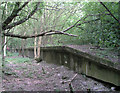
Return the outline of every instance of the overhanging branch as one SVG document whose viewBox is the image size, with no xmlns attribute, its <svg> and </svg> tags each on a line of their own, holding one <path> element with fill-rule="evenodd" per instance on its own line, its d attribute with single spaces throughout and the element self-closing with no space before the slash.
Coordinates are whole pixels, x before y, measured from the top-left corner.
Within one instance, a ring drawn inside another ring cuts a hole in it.
<svg viewBox="0 0 120 93">
<path fill-rule="evenodd" d="M 83 24 L 88 23 L 94 22 L 100 20 L 100 18 L 97 19 L 88 21 L 83 21 L 85 22 L 75 25 L 78 26 L 79 26 Z"/>
<path fill-rule="evenodd" d="M 58 31 L 52 30 L 44 32 L 40 34 L 34 35 L 27 35 L 25 36 L 17 34 L 5 33 L 3 34 L 6 36 L 10 37 L 14 37 L 23 39 L 32 38 L 43 36 L 47 35 L 60 34 L 71 36 L 75 36 L 76 38 L 77 35 L 70 34 L 68 33 L 64 33 L 66 32 L 74 27 L 81 25 L 77 23 L 79 23 L 79 22 L 86 19 L 87 17 L 92 16 L 97 16 L 105 14 L 103 12 L 102 14 L 92 15 L 88 15 L 80 19 L 76 22 L 74 22 L 76 23 L 66 29 L 62 31 Z M 82 23 L 81 24 L 87 23 L 99 20 L 100 19 L 94 19 L 96 20 L 86 21 L 85 21 Z M 106 14 L 104 15 L 108 15 L 110 14 Z"/>
<path fill-rule="evenodd" d="M 120 24 L 119 20 L 116 18 L 106 6 L 104 3 L 99 0 L 97 1 L 99 1 L 102 6 L 103 4 L 103 6 L 110 14 L 116 21 Z"/>
<path fill-rule="evenodd" d="M 100 14 L 90 14 L 80 19 L 71 26 L 64 30 L 63 32 L 65 32 L 73 28 L 73 27 L 77 26 L 77 25 L 80 21 L 84 20 L 90 16 L 97 16 L 104 15 L 108 15 L 110 14 L 102 13 Z M 85 23 L 84 21 L 82 24 Z M 96 18 L 96 20 L 97 20 L 97 19 Z M 95 20 L 94 19 L 94 21 L 95 21 Z"/>
<path fill-rule="evenodd" d="M 12 37 L 21 38 L 22 39 L 33 38 L 41 36 L 43 36 L 48 33 L 52 32 L 52 30 L 39 34 L 35 35 L 28 35 L 24 36 L 17 34 L 5 33 L 4 34 L 5 36 Z"/>
<path fill-rule="evenodd" d="M 60 34 L 71 36 L 77 37 L 76 36 L 78 35 L 74 35 L 62 32 L 63 31 L 59 31 L 49 30 L 51 31 L 47 31 L 40 34 L 34 35 L 28 35 L 24 36 L 17 34 L 4 33 L 4 35 L 10 37 L 14 37 L 23 39 L 32 38 L 43 36 L 49 35 Z"/>
</svg>

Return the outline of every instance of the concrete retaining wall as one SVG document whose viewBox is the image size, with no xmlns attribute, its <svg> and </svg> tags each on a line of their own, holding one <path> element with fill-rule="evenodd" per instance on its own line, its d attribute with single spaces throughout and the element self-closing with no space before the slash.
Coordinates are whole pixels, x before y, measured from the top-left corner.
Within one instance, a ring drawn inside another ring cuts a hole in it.
<svg viewBox="0 0 120 93">
<path fill-rule="evenodd" d="M 111 83 L 117 86 L 120 86 L 120 65 L 119 63 L 115 63 L 107 60 L 105 59 L 99 58 L 95 56 L 93 56 L 89 54 L 82 52 L 79 50 L 74 49 L 67 46 L 55 46 L 51 47 L 41 47 L 41 58 L 46 61 L 46 62 L 55 64 L 59 65 L 63 65 L 68 67 L 73 70 L 79 73 L 85 74 L 86 75 L 103 81 Z M 28 48 L 26 49 L 25 50 L 25 55 L 28 57 L 33 58 L 34 56 L 33 48 Z M 17 49 L 18 52 L 21 50 Z"/>
</svg>

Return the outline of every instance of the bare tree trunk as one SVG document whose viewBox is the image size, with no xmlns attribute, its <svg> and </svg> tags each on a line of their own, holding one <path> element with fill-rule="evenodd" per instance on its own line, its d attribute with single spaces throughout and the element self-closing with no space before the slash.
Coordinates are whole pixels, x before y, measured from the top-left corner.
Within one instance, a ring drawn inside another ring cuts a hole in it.
<svg viewBox="0 0 120 93">
<path fill-rule="evenodd" d="M 24 58 L 25 54 L 24 52 L 25 46 L 25 40 L 22 40 L 21 45 L 22 51 L 22 55 Z M 24 32 L 24 35 L 26 35 L 26 32 Z"/>
<path fill-rule="evenodd" d="M 2 51 L 2 33 L 1 33 L 1 29 L 0 29 L 0 55 Z M 1 27 L 0 27 L 1 28 Z"/>
<path fill-rule="evenodd" d="M 119 4 L 119 7 L 118 7 L 118 16 L 119 18 L 118 18 L 119 19 L 119 29 L 120 29 L 120 1 L 118 3 Z M 120 62 L 120 49 L 119 48 L 120 48 L 120 45 L 118 45 L 118 62 Z M 118 40 L 120 40 L 120 31 L 118 32 L 118 35 L 119 35 L 118 37 Z M 120 42 L 120 41 L 119 42 Z"/>
<path fill-rule="evenodd" d="M 4 47 L 3 51 L 4 49 L 4 58 L 6 55 L 6 48 L 7 38 L 8 37 L 4 36 L 4 44 L 3 49 Z M 7 15 L 7 11 L 4 13 Z M 5 7 L 6 9 L 7 10 L 7 6 Z"/>
<path fill-rule="evenodd" d="M 2 51 L 2 10 L 0 10 L 0 45 L 1 43 L 0 48 L 0 55 Z M 0 1 L 0 5 L 1 7 L 1 3 Z"/>
<path fill-rule="evenodd" d="M 1 44 L 1 51 L 2 61 L 1 59 L 2 65 L 2 71 L 4 75 L 4 68 L 3 70 L 5 61 L 4 52 L 4 36 L 2 28 L 2 18 L 1 14 L 2 16 L 2 11 L 0 11 L 1 15 L 0 13 L 0 32 Z"/>
<path fill-rule="evenodd" d="M 37 37 L 35 37 L 34 42 L 34 58 L 37 58 Z M 37 34 L 36 28 L 35 30 L 35 34 Z"/>
<path fill-rule="evenodd" d="M 120 1 L 118 2 L 119 6 L 118 11 L 119 20 L 119 24 L 120 24 Z M 119 25 L 119 26 L 120 26 L 120 25 Z"/>
<path fill-rule="evenodd" d="M 1 32 L 1 38 L 2 36 L 1 41 L 2 48 L 1 48 L 2 60 L 2 69 L 4 74 L 5 61 L 4 52 L 4 35 L 2 29 Z"/>
<path fill-rule="evenodd" d="M 2 48 L 2 44 L 3 46 L 2 41 L 2 13 L 1 15 L 2 11 L 0 9 L 0 53 L 1 55 L 3 51 Z M 2 66 L 3 60 L 0 58 L 0 61 L 1 63 L 2 62 L 1 64 L 0 62 L 0 89 L 0 93 L 2 90 L 2 77 L 4 73 L 2 73 Z M 1 3 L 0 1 L 0 5 L 1 7 Z"/>
<path fill-rule="evenodd" d="M 0 16 L 1 14 L 0 20 L 0 24 L 1 38 L 1 47 L 2 61 L 2 68 L 4 74 L 5 65 L 5 61 L 6 51 L 6 37 L 4 35 L 4 30 L 2 28 L 2 16 L 4 14 L 3 11 L 1 11 L 1 12 Z M 7 5 L 5 8 L 7 9 Z M 7 12 L 6 13 L 7 15 Z M 3 14 L 2 14 L 2 13 L 3 13 Z"/>
<path fill-rule="evenodd" d="M 1 54 L 2 58 L 1 63 L 2 61 L 2 65 L 4 68 L 4 48 L 3 50 L 4 44 L 4 37 L 2 27 L 2 11 L 0 9 L 0 34 L 1 44 L 1 48 L 0 46 L 1 50 Z M 1 4 L 0 3 L 0 5 L 1 5 Z"/>
<path fill-rule="evenodd" d="M 6 55 L 6 46 L 7 38 L 8 37 L 4 36 L 4 58 Z"/>
<path fill-rule="evenodd" d="M 38 59 L 40 56 L 40 51 L 41 41 L 42 37 L 39 37 L 38 43 L 38 47 L 37 51 L 38 49 L 37 54 L 38 54 L 37 57 Z"/>
<path fill-rule="evenodd" d="M 44 22 L 44 27 L 46 28 L 47 26 L 51 26 L 50 22 L 47 22 L 51 20 L 48 20 L 52 17 L 52 13 L 54 13 L 46 10 L 44 10 L 44 19 L 43 17 L 44 21 L 43 24 Z M 43 47 L 45 45 L 50 43 L 48 41 L 51 36 L 46 36 L 42 37 L 42 41 L 41 39 L 42 42 Z M 45 30 L 50 30 L 50 28 L 48 28 Z M 48 1 L 47 4 L 49 4 Z"/>
<path fill-rule="evenodd" d="M 37 58 L 40 58 L 40 49 L 42 37 L 39 37 L 38 43 L 37 54 Z M 43 16 L 41 16 L 41 23 L 40 32 L 40 34 L 43 28 Z"/>
</svg>

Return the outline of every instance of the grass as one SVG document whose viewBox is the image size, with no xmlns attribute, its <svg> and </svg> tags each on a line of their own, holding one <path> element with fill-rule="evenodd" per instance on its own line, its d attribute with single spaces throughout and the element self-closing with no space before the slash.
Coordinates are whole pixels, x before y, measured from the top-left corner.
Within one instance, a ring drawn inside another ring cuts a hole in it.
<svg viewBox="0 0 120 93">
<path fill-rule="evenodd" d="M 5 61 L 6 63 L 13 62 L 14 64 L 19 63 L 31 62 L 29 61 L 32 61 L 28 58 L 17 57 L 11 58 L 10 59 L 9 57 L 5 59 Z"/>
<path fill-rule="evenodd" d="M 13 52 L 15 53 L 7 52 L 7 56 L 11 56 L 9 57 L 14 56 L 19 56 L 19 53 L 17 53 Z"/>
<path fill-rule="evenodd" d="M 26 58 L 22 57 L 17 56 L 20 54 L 16 53 L 12 53 L 8 52 L 6 57 L 5 58 L 5 63 L 8 64 L 10 63 L 8 62 L 11 62 L 15 64 L 18 63 L 22 63 L 29 62 L 30 64 L 31 60 L 32 59 L 25 57 Z M 0 60 L 2 60 L 1 54 L 0 56 Z M 0 61 L 0 63 L 1 63 L 1 62 Z"/>
<path fill-rule="evenodd" d="M 27 64 L 31 63 L 31 59 L 26 57 L 22 57 L 18 55 L 20 54 L 16 53 L 10 53 L 8 52 L 6 57 L 5 58 L 5 74 L 9 75 L 13 75 L 17 76 L 16 73 L 17 72 L 12 71 L 12 69 L 8 66 L 6 65 L 12 63 L 13 64 L 17 64 L 18 65 L 24 63 L 29 63 Z M 18 68 L 18 66 L 14 69 L 16 70 L 24 70 L 27 68 L 20 66 Z M 28 73 L 28 76 L 26 77 L 31 77 L 32 78 L 33 77 L 32 73 Z M 1 54 L 0 56 L 0 61 L 2 59 Z M 1 63 L 2 62 L 0 62 L 0 63 Z M 23 69 L 23 68 L 24 68 L 25 69 Z"/>
<path fill-rule="evenodd" d="M 31 62 L 31 59 L 26 57 L 25 58 L 23 57 L 19 57 L 19 54 L 17 53 L 12 53 L 8 52 L 7 55 L 8 57 L 5 58 L 5 61 L 6 63 L 13 62 L 14 64 L 19 63 Z"/>
</svg>

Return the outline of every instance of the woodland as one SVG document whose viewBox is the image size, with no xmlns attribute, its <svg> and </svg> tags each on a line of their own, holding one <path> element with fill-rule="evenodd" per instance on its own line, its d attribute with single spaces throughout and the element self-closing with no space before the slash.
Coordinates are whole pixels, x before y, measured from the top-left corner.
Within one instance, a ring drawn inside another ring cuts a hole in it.
<svg viewBox="0 0 120 93">
<path fill-rule="evenodd" d="M 33 47 L 34 49 L 34 57 L 35 59 L 40 57 L 40 47 L 43 46 L 52 46 L 73 45 L 91 45 L 95 47 L 93 48 L 100 49 L 108 49 L 117 51 L 117 56 L 120 56 L 120 5 L 120 1 L 118 2 L 102 2 L 98 0 L 98 2 L 31 2 L 31 0 L 26 1 L 28 2 L 0 2 L 0 44 L 1 42 L 0 49 L 0 53 L 2 61 L 2 65 L 4 68 L 5 57 L 8 55 L 7 51 L 8 51 L 15 48 L 22 49 L 23 54 L 24 52 L 24 48 L 28 48 Z"/>
<path fill-rule="evenodd" d="M 100 2 L 30 2 L 30 0 L 27 1 L 29 2 L 2 2 L 0 12 L 1 10 L 1 27 L 0 31 L 1 39 L 0 37 L 1 45 L 1 51 L 7 50 L 2 47 L 6 46 L 6 45 L 10 48 L 23 48 L 30 47 L 34 46 L 39 48 L 39 46 L 59 45 L 72 44 L 77 45 L 90 44 L 95 45 L 99 47 L 115 48 L 119 49 L 120 47 L 120 2 L 102 2 L 98 0 Z M 35 58 L 37 55 L 36 53 Z M 39 52 L 38 55 L 39 57 Z"/>
<path fill-rule="evenodd" d="M 0 39 L 1 43 L 1 53 L 3 61 L 4 61 L 4 56 L 6 56 L 6 52 L 7 48 L 10 49 L 15 48 L 19 48 L 23 49 L 29 47 L 34 47 L 34 52 L 35 58 L 39 57 L 40 55 L 40 46 L 61 45 L 93 45 L 97 47 L 98 48 L 102 47 L 106 48 L 117 49 L 119 55 L 120 41 L 120 2 L 102 2 L 98 0 L 98 2 L 32 2 L 29 0 L 26 2 L 1 2 L 1 6 L 0 10 L 1 16 L 0 35 L 1 35 Z M 35 51 L 38 50 L 38 53 Z"/>
</svg>

